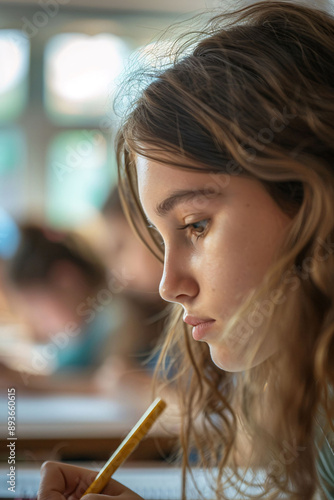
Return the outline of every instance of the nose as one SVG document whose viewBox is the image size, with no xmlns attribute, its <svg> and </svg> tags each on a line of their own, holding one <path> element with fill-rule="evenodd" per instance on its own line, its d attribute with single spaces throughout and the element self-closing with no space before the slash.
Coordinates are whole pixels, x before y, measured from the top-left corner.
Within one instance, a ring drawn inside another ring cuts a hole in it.
<svg viewBox="0 0 334 500">
<path fill-rule="evenodd" d="M 162 276 L 159 287 L 160 296 L 166 301 L 178 303 L 183 305 L 190 299 L 196 297 L 199 291 L 199 285 L 191 269 L 190 262 L 181 256 L 180 251 L 176 254 L 166 250 L 165 253 L 164 267 Z"/>
</svg>

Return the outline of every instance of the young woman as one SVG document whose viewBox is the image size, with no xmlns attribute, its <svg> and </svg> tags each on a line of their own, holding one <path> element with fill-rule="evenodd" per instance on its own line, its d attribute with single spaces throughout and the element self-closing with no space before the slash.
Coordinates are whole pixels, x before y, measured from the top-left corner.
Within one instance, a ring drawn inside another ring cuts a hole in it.
<svg viewBox="0 0 334 500">
<path fill-rule="evenodd" d="M 121 192 L 130 217 L 144 240 L 165 264 L 159 292 L 164 299 L 175 304 L 164 349 L 169 359 L 175 360 L 184 418 L 181 440 L 183 467 L 187 471 L 195 448 L 199 465 L 216 470 L 215 496 L 220 499 L 227 498 L 227 488 L 232 482 L 242 492 L 232 498 L 250 498 L 252 491 L 259 498 L 284 498 L 305 500 L 334 497 L 333 415 L 334 341 L 334 165 L 334 18 L 322 11 L 289 2 L 264 1 L 213 17 L 204 30 L 185 40 L 171 65 L 148 70 L 146 77 L 152 79 L 135 102 L 118 133 L 117 145 Z M 49 463 L 43 469 L 39 500 L 78 499 L 96 473 L 82 469 Z M 131 500 L 139 497 L 113 480 L 102 494 L 89 496 L 89 500 L 119 498 Z M 257 490 L 245 486 L 245 470 L 255 471 L 249 482 L 258 484 Z"/>
</svg>

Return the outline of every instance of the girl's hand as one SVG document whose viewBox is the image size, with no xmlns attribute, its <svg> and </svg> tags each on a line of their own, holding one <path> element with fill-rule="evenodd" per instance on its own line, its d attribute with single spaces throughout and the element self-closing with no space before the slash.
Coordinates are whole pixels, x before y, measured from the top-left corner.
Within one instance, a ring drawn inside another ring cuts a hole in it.
<svg viewBox="0 0 334 500">
<path fill-rule="evenodd" d="M 50 461 L 43 464 L 41 470 L 41 480 L 37 500 L 79 500 L 82 496 L 88 487 L 94 480 L 98 472 L 79 467 Z M 85 496 L 83 500 L 110 500 L 114 499 L 123 500 L 143 500 L 142 498 L 118 482 L 111 479 L 101 494 L 90 494 Z"/>
</svg>

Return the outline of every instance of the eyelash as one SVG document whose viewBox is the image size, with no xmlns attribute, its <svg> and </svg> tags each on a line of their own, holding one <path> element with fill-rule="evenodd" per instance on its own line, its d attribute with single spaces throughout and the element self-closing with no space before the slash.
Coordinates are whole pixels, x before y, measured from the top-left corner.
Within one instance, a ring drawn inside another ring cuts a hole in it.
<svg viewBox="0 0 334 500">
<path fill-rule="evenodd" d="M 197 230 L 194 231 L 196 236 L 196 241 L 200 238 L 204 236 L 205 236 L 206 233 L 208 228 L 209 223 L 209 219 L 203 219 L 201 220 L 181 226 L 176 229 L 181 230 L 185 230 L 191 227 L 195 228 L 194 227 L 194 226 L 203 222 L 206 222 L 205 228 L 199 233 L 195 231 Z M 148 227 L 153 229 L 157 231 L 157 230 L 154 225 L 148 224 Z M 162 242 L 161 241 L 161 246 L 164 247 L 164 243 Z"/>
<path fill-rule="evenodd" d="M 204 229 L 200 232 L 196 231 L 196 229 L 193 231 L 196 236 L 196 242 L 199 238 L 204 237 L 208 229 L 209 219 L 202 219 L 202 220 L 187 224 L 178 228 L 180 230 L 185 230 L 196 225 L 201 223 L 204 222 L 206 223 Z"/>
</svg>

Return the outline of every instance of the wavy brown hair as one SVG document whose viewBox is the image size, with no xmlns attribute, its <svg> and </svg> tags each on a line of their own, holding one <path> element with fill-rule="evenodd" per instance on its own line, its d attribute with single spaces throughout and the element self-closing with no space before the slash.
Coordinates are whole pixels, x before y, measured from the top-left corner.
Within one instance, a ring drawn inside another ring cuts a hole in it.
<svg viewBox="0 0 334 500">
<path fill-rule="evenodd" d="M 191 19 L 191 28 L 177 38 L 163 59 L 135 70 L 122 87 L 116 103 L 129 99 L 127 110 L 119 127 L 116 139 L 120 191 L 129 220 L 144 241 L 161 261 L 163 256 L 157 233 L 150 230 L 138 195 L 136 175 L 136 154 L 179 168 L 194 169 L 224 175 L 226 181 L 233 175 L 247 176 L 261 181 L 276 202 L 291 218 L 291 226 L 273 264 L 257 289 L 253 289 L 227 324 L 223 337 L 247 345 L 247 338 L 255 329 L 261 333 L 258 348 L 267 331 L 273 332 L 282 344 L 279 352 L 260 365 L 240 373 L 229 373 L 219 369 L 211 361 L 207 345 L 193 340 L 182 320 L 182 306 L 173 306 L 160 360 L 175 363 L 174 378 L 169 380 L 180 392 L 182 427 L 180 439 L 184 478 L 192 463 L 192 451 L 196 450 L 197 464 L 217 472 L 213 486 L 218 498 L 224 498 L 228 484 L 240 484 L 247 480 L 241 475 L 249 465 L 265 470 L 262 494 L 255 497 L 279 498 L 283 492 L 293 499 L 312 499 L 318 486 L 316 437 L 320 414 L 322 428 L 333 428 L 334 408 L 331 393 L 334 376 L 334 164 L 334 18 L 324 11 L 285 1 L 263 1 L 231 11 L 215 12 L 208 21 L 205 14 Z M 242 448 L 250 444 L 249 462 L 241 463 Z M 252 496 L 249 489 L 241 497 Z"/>
</svg>

